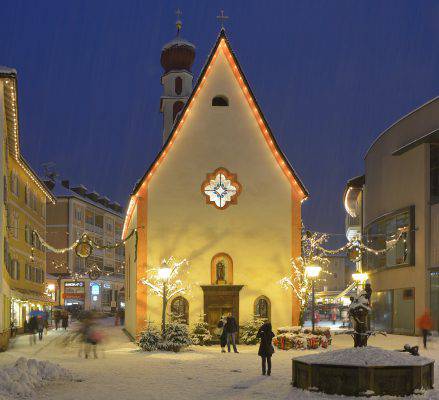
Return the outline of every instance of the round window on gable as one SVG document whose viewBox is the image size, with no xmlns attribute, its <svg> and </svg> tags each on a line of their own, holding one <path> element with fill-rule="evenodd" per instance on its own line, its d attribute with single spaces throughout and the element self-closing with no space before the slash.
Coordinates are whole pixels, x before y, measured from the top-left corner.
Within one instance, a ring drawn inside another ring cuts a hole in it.
<svg viewBox="0 0 439 400">
<path fill-rule="evenodd" d="M 229 102 L 227 97 L 223 96 L 215 96 L 212 100 L 212 106 L 221 106 L 219 107 L 229 106 Z"/>
</svg>

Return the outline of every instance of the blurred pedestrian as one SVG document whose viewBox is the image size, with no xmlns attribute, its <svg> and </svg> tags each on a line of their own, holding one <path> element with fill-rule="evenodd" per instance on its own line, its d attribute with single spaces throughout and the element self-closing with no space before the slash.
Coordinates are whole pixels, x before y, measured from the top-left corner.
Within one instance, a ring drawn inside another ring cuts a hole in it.
<svg viewBox="0 0 439 400">
<path fill-rule="evenodd" d="M 28 324 L 27 325 L 28 330 L 30 335 L 29 334 L 29 339 L 30 345 L 36 344 L 36 334 L 38 327 L 37 322 L 37 318 L 35 314 L 31 315 L 30 315 Z"/>
<path fill-rule="evenodd" d="M 123 326 L 125 322 L 125 309 L 120 307 L 119 312 L 120 325 Z"/>
<path fill-rule="evenodd" d="M 423 343 L 424 349 L 427 349 L 427 339 L 430 334 L 433 325 L 429 310 L 427 308 L 424 313 L 421 317 L 418 318 L 417 323 L 418 328 L 421 330 L 423 338 Z"/>
<path fill-rule="evenodd" d="M 54 316 L 55 322 L 55 329 L 58 330 L 61 319 L 61 314 L 60 310 L 56 309 L 58 310 L 55 310 Z"/>
<path fill-rule="evenodd" d="M 262 359 L 262 375 L 266 375 L 271 376 L 271 358 L 274 352 L 274 348 L 272 344 L 272 340 L 275 336 L 272 331 L 272 327 L 270 322 L 265 322 L 260 328 L 257 334 L 257 338 L 260 338 L 260 344 L 258 354 Z"/>
<path fill-rule="evenodd" d="M 69 315 L 67 310 L 63 310 L 62 315 L 61 313 L 62 327 L 66 330 L 68 326 L 68 323 Z"/>
<path fill-rule="evenodd" d="M 45 324 L 43 315 L 39 314 L 37 317 L 37 325 L 38 337 L 40 341 L 42 340 L 43 336 L 44 326 Z"/>
</svg>

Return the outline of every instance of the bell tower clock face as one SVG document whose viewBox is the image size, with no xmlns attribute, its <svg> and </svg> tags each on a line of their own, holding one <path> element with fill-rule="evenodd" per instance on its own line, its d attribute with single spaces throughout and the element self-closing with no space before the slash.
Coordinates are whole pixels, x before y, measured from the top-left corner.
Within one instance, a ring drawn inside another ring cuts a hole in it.
<svg viewBox="0 0 439 400">
<path fill-rule="evenodd" d="M 208 203 L 219 209 L 224 209 L 233 204 L 237 204 L 237 197 L 240 195 L 242 188 L 237 179 L 237 175 L 229 172 L 226 168 L 218 168 L 212 173 L 206 175 L 206 179 L 203 183 L 201 189 L 205 197 L 207 205 Z"/>
</svg>

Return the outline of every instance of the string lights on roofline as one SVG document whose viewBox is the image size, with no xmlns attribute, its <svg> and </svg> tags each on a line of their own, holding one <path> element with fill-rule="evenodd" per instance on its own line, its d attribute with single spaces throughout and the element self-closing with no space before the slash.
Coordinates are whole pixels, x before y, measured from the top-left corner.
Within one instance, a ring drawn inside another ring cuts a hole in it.
<svg viewBox="0 0 439 400">
<path fill-rule="evenodd" d="M 50 201 L 50 202 L 54 204 L 55 200 L 48 190 L 44 188 L 44 185 L 36 178 L 34 174 L 27 166 L 23 161 L 21 157 L 19 145 L 18 114 L 17 98 L 16 91 L 15 78 L 5 79 L 5 86 L 10 96 L 12 104 L 9 105 L 12 115 L 12 124 L 13 149 L 14 158 L 19 165 L 25 172 L 32 181 L 44 194 Z"/>
<path fill-rule="evenodd" d="M 279 166 L 301 198 L 302 203 L 307 197 L 306 190 L 298 184 L 297 177 L 293 174 L 283 156 L 278 150 L 271 136 L 267 125 L 252 96 L 251 91 L 243 78 L 232 54 L 227 44 L 226 38 L 222 36 L 215 51 L 211 56 L 211 59 L 203 72 L 203 76 L 198 82 L 184 110 L 176 124 L 173 133 L 171 133 L 169 141 L 141 182 L 136 188 L 135 192 L 131 197 L 125 218 L 122 237 L 124 237 L 130 223 L 134 209 L 139 197 L 139 193 L 146 189 L 146 185 L 152 178 L 159 164 L 161 164 L 166 153 L 175 142 L 179 136 L 184 124 L 190 116 L 190 112 L 196 99 L 199 95 L 201 90 L 204 86 L 207 78 L 212 70 L 220 51 L 222 50 L 231 67 L 232 71 L 240 86 L 242 91 L 248 102 L 263 135 Z"/>
</svg>

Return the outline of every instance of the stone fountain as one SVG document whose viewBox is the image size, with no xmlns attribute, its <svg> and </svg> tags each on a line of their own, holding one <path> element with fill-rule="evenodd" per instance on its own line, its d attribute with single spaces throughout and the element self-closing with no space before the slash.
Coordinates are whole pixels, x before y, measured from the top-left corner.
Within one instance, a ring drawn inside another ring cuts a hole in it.
<svg viewBox="0 0 439 400">
<path fill-rule="evenodd" d="M 368 317 L 371 307 L 370 299 L 372 291 L 369 283 L 365 285 L 365 290 L 352 298 L 349 313 L 353 327 L 353 331 L 345 332 L 352 336 L 354 341 L 354 348 L 330 351 L 293 358 L 292 384 L 296 387 L 307 390 L 327 393 L 351 396 L 391 395 L 396 396 L 405 396 L 433 387 L 434 377 L 434 361 L 424 357 L 413 355 L 408 352 L 391 351 L 375 347 L 368 347 L 367 343 L 370 336 L 382 333 L 369 330 L 368 325 Z"/>
</svg>

